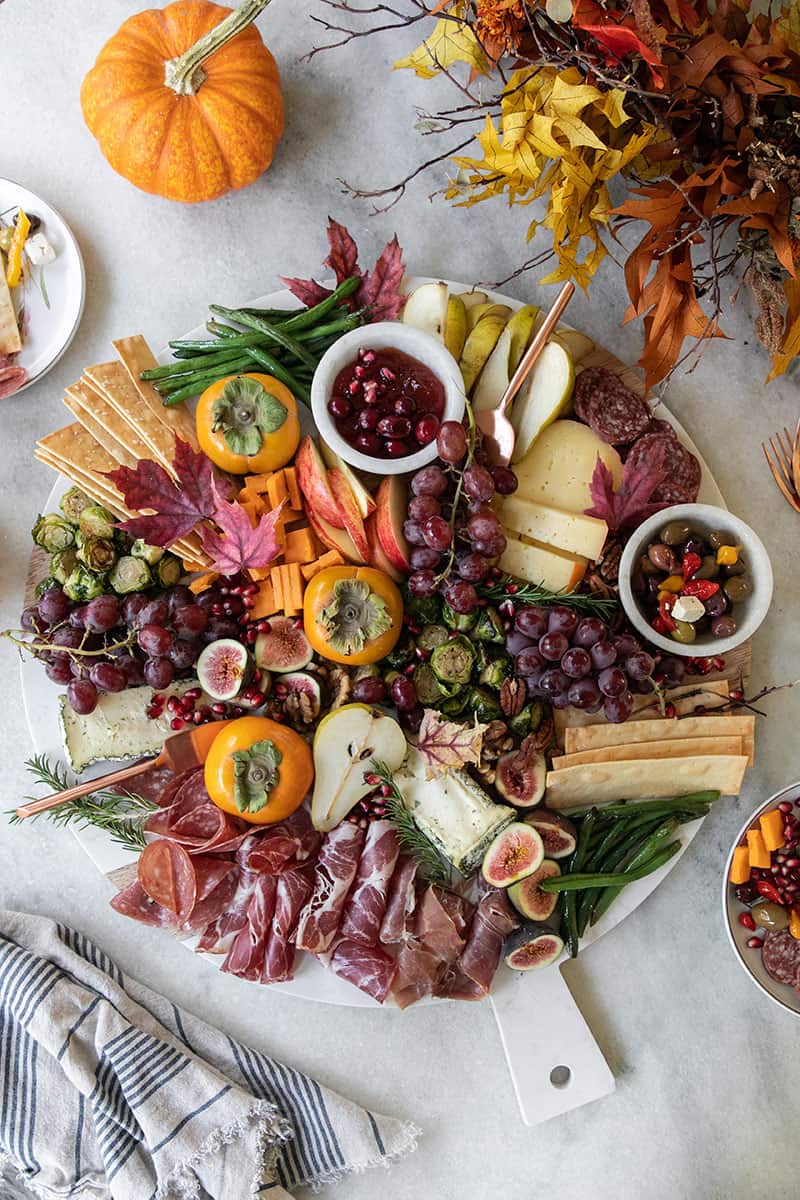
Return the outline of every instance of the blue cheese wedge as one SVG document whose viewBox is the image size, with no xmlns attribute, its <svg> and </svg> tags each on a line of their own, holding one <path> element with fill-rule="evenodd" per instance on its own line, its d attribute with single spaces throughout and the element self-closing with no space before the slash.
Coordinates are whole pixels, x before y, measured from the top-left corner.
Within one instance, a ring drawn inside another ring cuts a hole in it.
<svg viewBox="0 0 800 1200">
<path fill-rule="evenodd" d="M 160 752 L 165 739 L 171 733 L 170 716 L 166 711 L 160 718 L 152 719 L 146 715 L 154 693 L 150 687 L 141 686 L 118 693 L 102 694 L 94 711 L 87 715 L 76 714 L 69 705 L 65 695 L 60 698 L 60 721 L 67 759 L 72 770 L 79 774 L 92 763 L 107 760 L 134 760 Z M 160 694 L 180 692 L 197 685 L 196 681 L 184 681 L 164 691 Z"/>
<path fill-rule="evenodd" d="M 469 877 L 480 865 L 486 850 L 497 833 L 515 819 L 514 809 L 496 804 L 466 772 L 458 770 L 426 779 L 426 761 L 416 750 L 411 749 L 404 767 L 393 776 L 405 804 L 420 829 L 460 874 Z"/>
</svg>

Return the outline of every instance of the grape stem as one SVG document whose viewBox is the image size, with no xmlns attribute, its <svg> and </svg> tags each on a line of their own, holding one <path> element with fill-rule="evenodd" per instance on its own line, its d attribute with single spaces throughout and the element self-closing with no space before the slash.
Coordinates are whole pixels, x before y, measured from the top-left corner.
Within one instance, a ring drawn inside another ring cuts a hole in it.
<svg viewBox="0 0 800 1200">
<path fill-rule="evenodd" d="M 51 642 L 36 640 L 29 641 L 24 638 L 25 630 L 6 630 L 0 632 L 0 636 L 9 640 L 16 646 L 31 653 L 44 652 L 52 652 L 70 657 L 76 656 L 85 657 L 107 656 L 111 651 L 133 647 L 135 636 L 132 631 L 124 640 L 106 645 L 95 650 L 84 649 L 83 647 L 71 647 L 55 645 Z"/>
<path fill-rule="evenodd" d="M 468 398 L 465 398 L 465 409 L 468 423 L 467 434 L 467 454 L 463 464 L 459 469 L 454 466 L 450 469 L 459 472 L 452 504 L 449 522 L 451 534 L 450 546 L 445 566 L 435 579 L 437 585 L 441 584 L 450 575 L 455 559 L 455 524 L 459 504 L 463 490 L 463 483 L 464 471 L 473 463 L 477 437 L 477 429 L 471 404 Z"/>
</svg>

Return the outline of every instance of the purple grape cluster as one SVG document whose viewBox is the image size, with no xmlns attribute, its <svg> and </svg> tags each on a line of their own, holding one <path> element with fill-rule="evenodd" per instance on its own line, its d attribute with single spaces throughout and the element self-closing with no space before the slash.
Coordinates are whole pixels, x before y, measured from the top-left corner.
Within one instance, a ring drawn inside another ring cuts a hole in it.
<svg viewBox="0 0 800 1200">
<path fill-rule="evenodd" d="M 75 713 L 86 715 L 93 711 L 101 694 L 146 684 L 158 691 L 168 687 L 177 678 L 189 677 L 204 645 L 220 638 L 241 638 L 251 602 L 246 587 L 211 588 L 197 596 L 187 587 L 179 584 L 155 596 L 136 592 L 122 598 L 112 594 L 103 594 L 86 603 L 73 603 L 60 588 L 47 589 L 36 604 L 23 610 L 21 628 L 36 636 L 36 656 L 44 662 L 46 674 L 53 682 L 66 687 L 68 700 Z"/>
<path fill-rule="evenodd" d="M 656 661 L 629 632 L 614 634 L 606 623 L 597 617 L 580 615 L 564 604 L 548 607 L 531 605 L 516 609 L 513 629 L 507 637 L 507 648 L 515 657 L 515 672 L 524 678 L 530 695 L 546 699 L 555 708 L 573 707 L 592 713 L 602 709 L 607 720 L 614 723 L 626 722 L 633 710 L 633 692 L 652 691 Z"/>
<path fill-rule="evenodd" d="M 505 548 L 506 540 L 501 520 L 490 506 L 495 495 L 509 495 L 517 489 L 517 479 L 510 467 L 489 465 L 479 449 L 463 471 L 457 469 L 467 456 L 469 443 L 463 425 L 455 420 L 442 423 L 437 436 L 437 453 L 442 465 L 432 464 L 417 471 L 411 480 L 411 496 L 403 532 L 411 547 L 410 560 L 412 572 L 407 584 L 411 595 L 427 598 L 439 591 L 443 560 L 454 552 L 454 566 L 441 588 L 445 600 L 455 612 L 467 615 L 479 604 L 475 585 L 484 580 Z M 462 483 L 454 516 L 453 512 L 459 477 Z"/>
</svg>

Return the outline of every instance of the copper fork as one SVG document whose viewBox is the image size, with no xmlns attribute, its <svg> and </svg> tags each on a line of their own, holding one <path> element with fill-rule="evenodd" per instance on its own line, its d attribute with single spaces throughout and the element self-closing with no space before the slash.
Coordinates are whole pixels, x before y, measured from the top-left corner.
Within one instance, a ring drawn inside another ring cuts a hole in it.
<svg viewBox="0 0 800 1200">
<path fill-rule="evenodd" d="M 769 438 L 769 443 L 762 443 L 762 449 L 776 484 L 786 500 L 796 511 L 800 512 L 800 421 L 793 438 L 786 427 Z"/>
</svg>

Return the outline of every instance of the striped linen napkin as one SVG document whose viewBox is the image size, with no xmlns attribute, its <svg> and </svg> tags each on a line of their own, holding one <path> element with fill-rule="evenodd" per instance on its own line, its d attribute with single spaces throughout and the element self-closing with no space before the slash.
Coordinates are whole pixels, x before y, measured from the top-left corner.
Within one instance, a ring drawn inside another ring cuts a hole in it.
<svg viewBox="0 0 800 1200">
<path fill-rule="evenodd" d="M 0 910 L 0 1198 L 17 1197 L 140 1200 L 245 1200 L 251 1197 L 288 1200 L 288 1190 L 307 1184 L 314 1188 L 375 1165 L 387 1165 L 416 1147 L 417 1127 L 368 1112 L 302 1074 L 240 1044 L 129 978 L 87 937 L 45 918 Z"/>
</svg>

